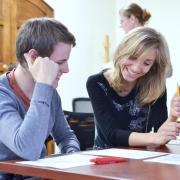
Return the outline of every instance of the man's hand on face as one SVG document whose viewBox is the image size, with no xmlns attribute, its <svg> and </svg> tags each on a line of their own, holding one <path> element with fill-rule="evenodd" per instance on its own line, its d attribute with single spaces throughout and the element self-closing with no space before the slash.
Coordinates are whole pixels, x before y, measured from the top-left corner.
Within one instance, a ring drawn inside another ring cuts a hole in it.
<svg viewBox="0 0 180 180">
<path fill-rule="evenodd" d="M 34 60 L 26 53 L 25 52 L 24 56 L 27 62 L 29 68 L 29 72 L 30 72 L 32 76 L 36 83 L 37 82 L 38 82 L 50 85 L 54 87 L 54 84 L 53 84 L 58 74 L 59 67 L 58 66 L 55 62 L 51 60 L 47 57 L 41 58 L 43 57 L 38 57 Z"/>
</svg>

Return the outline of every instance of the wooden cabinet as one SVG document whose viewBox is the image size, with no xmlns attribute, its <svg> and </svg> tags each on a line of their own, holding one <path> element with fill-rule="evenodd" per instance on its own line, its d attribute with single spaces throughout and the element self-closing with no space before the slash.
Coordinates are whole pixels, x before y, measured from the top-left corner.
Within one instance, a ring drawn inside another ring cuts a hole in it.
<svg viewBox="0 0 180 180">
<path fill-rule="evenodd" d="M 9 65 L 9 64 L 14 63 L 15 63 L 16 59 L 15 51 L 15 47 L 17 31 L 24 21 L 30 18 L 35 17 L 41 17 L 45 16 L 52 17 L 54 16 L 54 12 L 52 8 L 46 3 L 42 0 L 0 0 L 0 74 L 4 72 Z"/>
</svg>

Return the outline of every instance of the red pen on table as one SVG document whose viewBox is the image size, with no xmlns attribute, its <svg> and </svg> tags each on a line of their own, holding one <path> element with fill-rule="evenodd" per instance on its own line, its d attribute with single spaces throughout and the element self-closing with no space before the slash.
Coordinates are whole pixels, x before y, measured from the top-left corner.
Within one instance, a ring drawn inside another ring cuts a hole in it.
<svg viewBox="0 0 180 180">
<path fill-rule="evenodd" d="M 127 162 L 127 159 L 125 158 L 109 157 L 102 157 L 98 158 L 94 158 L 90 160 L 90 162 L 94 162 L 96 164 L 107 164 L 114 163 Z"/>
</svg>

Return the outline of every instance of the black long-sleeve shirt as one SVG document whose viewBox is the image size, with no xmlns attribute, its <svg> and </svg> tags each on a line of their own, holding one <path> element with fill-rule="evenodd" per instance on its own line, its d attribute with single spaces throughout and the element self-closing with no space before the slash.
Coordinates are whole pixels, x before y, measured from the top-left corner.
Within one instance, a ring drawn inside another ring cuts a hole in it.
<svg viewBox="0 0 180 180">
<path fill-rule="evenodd" d="M 138 103 L 137 97 L 139 92 L 134 88 L 127 96 L 123 97 L 119 96 L 110 86 L 108 82 L 102 73 L 98 73 L 100 74 L 93 75 L 88 78 L 87 85 L 86 83 L 89 96 L 91 100 L 95 115 L 96 132 L 95 143 L 95 147 L 104 148 L 116 146 L 128 146 L 128 142 L 129 136 L 132 132 L 150 132 L 153 126 L 156 132 L 162 124 L 166 121 L 167 117 L 166 92 L 157 100 L 152 104 L 149 104 L 142 107 Z"/>
</svg>

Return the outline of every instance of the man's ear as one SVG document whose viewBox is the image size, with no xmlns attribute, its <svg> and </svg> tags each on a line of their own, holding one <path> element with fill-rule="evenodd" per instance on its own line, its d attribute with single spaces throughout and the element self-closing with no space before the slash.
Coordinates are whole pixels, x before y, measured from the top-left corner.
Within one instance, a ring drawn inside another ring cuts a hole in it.
<svg viewBox="0 0 180 180">
<path fill-rule="evenodd" d="M 27 54 L 29 55 L 33 62 L 38 56 L 38 52 L 34 49 L 30 49 Z"/>
</svg>

